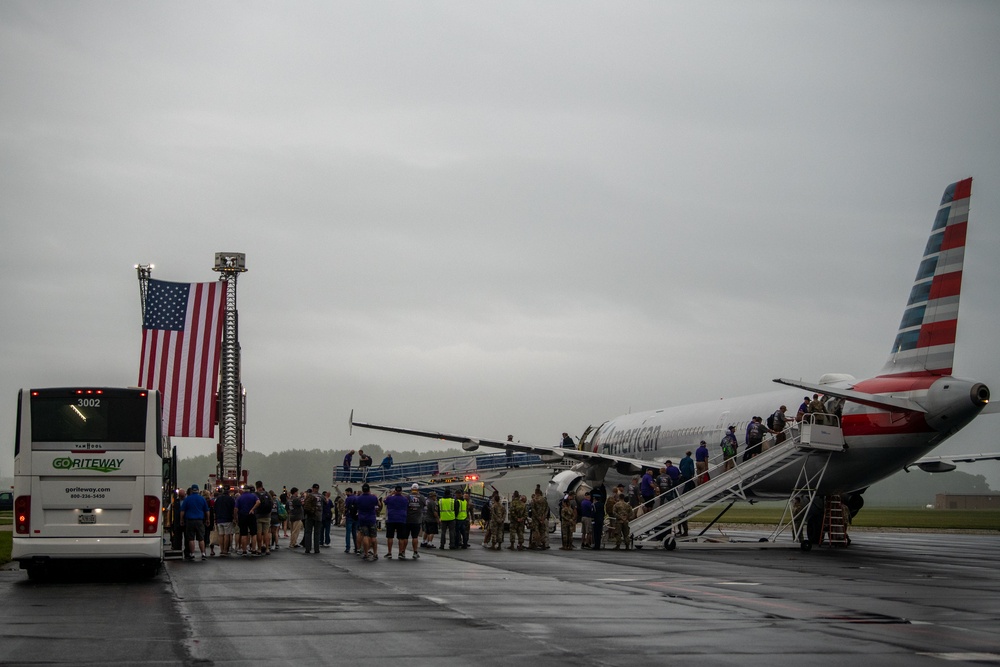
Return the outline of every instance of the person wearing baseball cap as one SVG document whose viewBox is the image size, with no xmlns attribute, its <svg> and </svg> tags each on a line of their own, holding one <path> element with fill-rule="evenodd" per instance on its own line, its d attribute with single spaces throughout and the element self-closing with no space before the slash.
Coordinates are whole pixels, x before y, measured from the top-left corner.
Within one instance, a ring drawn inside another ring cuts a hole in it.
<svg viewBox="0 0 1000 667">
<path fill-rule="evenodd" d="M 399 540 L 400 548 L 400 558 L 404 558 L 406 548 L 405 535 L 411 537 L 413 559 L 419 559 L 418 544 L 420 531 L 427 505 L 425 497 L 419 493 L 419 484 L 413 483 L 410 488 L 410 493 L 407 498 L 406 530 L 404 537 Z"/>
</svg>

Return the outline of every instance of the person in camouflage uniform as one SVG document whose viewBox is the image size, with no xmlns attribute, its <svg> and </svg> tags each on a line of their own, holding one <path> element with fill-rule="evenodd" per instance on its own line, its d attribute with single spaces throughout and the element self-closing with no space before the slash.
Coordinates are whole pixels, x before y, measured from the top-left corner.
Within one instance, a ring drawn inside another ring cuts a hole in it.
<svg viewBox="0 0 1000 667">
<path fill-rule="evenodd" d="M 576 511 L 569 495 L 566 495 L 560 505 L 560 520 L 563 546 L 560 548 L 563 550 L 570 550 L 574 549 L 572 542 L 576 523 Z"/>
<path fill-rule="evenodd" d="M 532 511 L 531 542 L 533 546 L 528 548 L 543 549 L 548 549 L 547 538 L 547 526 L 548 506 L 545 497 L 541 492 L 536 490 L 536 492 L 532 499 Z"/>
<path fill-rule="evenodd" d="M 614 506 L 612 513 L 616 520 L 615 539 L 615 549 L 618 550 L 623 542 L 625 543 L 625 548 L 630 550 L 630 532 L 629 523 L 632 513 L 632 507 L 625 499 L 620 499 Z"/>
<path fill-rule="evenodd" d="M 490 507 L 491 514 L 490 519 L 491 545 L 494 550 L 499 550 L 502 546 L 506 511 L 498 492 L 494 491 Z"/>
<path fill-rule="evenodd" d="M 517 550 L 524 550 L 524 533 L 525 521 L 527 517 L 527 508 L 523 497 L 515 490 L 513 493 L 508 510 L 510 526 L 510 542 L 509 549 L 515 549 L 515 535 L 517 539 Z"/>
</svg>

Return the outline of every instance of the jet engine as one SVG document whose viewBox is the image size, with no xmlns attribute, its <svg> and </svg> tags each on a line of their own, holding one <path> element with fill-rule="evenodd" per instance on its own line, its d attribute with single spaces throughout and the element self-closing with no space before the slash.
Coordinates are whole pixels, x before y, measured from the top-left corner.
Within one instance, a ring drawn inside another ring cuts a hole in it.
<svg viewBox="0 0 1000 667">
<path fill-rule="evenodd" d="M 551 478 L 546 489 L 546 500 L 553 515 L 558 517 L 559 509 L 559 504 L 565 495 L 569 494 L 581 501 L 586 492 L 591 491 L 592 487 L 586 482 L 582 474 L 573 470 L 566 470 L 558 473 Z"/>
</svg>

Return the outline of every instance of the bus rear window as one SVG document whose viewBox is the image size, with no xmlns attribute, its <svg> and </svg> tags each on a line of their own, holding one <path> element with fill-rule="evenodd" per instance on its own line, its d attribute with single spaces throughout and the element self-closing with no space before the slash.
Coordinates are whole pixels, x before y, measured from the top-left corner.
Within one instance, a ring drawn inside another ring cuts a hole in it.
<svg viewBox="0 0 1000 667">
<path fill-rule="evenodd" d="M 31 397 L 31 433 L 33 443 L 52 442 L 77 443 L 83 442 L 130 443 L 143 443 L 146 438 L 147 399 L 144 392 L 111 392 L 100 394 L 78 395 L 69 391 L 56 393 L 43 391 Z"/>
</svg>

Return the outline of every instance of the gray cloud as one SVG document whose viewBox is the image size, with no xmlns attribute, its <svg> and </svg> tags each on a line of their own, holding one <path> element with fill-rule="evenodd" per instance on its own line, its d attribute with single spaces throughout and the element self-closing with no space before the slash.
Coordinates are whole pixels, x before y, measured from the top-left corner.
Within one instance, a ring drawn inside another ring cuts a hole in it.
<svg viewBox="0 0 1000 667">
<path fill-rule="evenodd" d="M 361 419 L 544 442 L 623 412 L 770 389 L 776 375 L 813 379 L 829 371 L 869 375 L 884 362 L 941 190 L 954 179 L 975 177 L 956 371 L 999 387 L 997 269 L 1000 155 L 997 127 L 1000 12 L 993 4 L 873 3 L 836 8 L 817 3 L 629 3 L 398 4 L 262 3 L 144 5 L 7 2 L 0 6 L 0 226 L 0 291 L 5 315 L 0 324 L 0 445 L 11 452 L 16 388 L 23 386 L 135 383 L 140 337 L 134 262 L 155 262 L 155 278 L 210 281 L 214 251 L 246 251 L 250 270 L 240 281 L 241 338 L 249 402 L 248 447 L 265 452 L 297 445 L 345 448 L 370 439 L 409 449 L 426 444 L 367 434 L 347 437 L 346 416 L 355 407 Z M 996 450 L 989 428 L 978 425 L 949 449 Z M 212 450 L 208 440 L 182 443 L 193 454 Z M 0 473 L 10 473 L 10 455 L 0 457 Z"/>
</svg>

